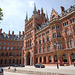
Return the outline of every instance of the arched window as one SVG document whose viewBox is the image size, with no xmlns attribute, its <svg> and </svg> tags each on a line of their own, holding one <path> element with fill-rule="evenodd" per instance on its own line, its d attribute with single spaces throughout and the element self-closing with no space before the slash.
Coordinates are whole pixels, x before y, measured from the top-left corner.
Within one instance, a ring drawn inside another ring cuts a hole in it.
<svg viewBox="0 0 75 75">
<path fill-rule="evenodd" d="M 3 64 L 3 60 L 2 58 L 0 64 Z"/>
<path fill-rule="evenodd" d="M 19 50 L 19 47 L 16 49 Z"/>
<path fill-rule="evenodd" d="M 60 40 L 58 43 L 58 48 L 61 49 L 62 49 L 62 42 Z"/>
<path fill-rule="evenodd" d="M 41 53 L 41 46 L 39 49 L 39 53 Z"/>
<path fill-rule="evenodd" d="M 18 61 L 20 61 L 19 64 L 21 64 L 21 59 Z"/>
<path fill-rule="evenodd" d="M 12 53 L 10 53 L 10 56 L 12 56 Z"/>
<path fill-rule="evenodd" d="M 5 46 L 4 45 L 3 50 L 5 50 Z"/>
<path fill-rule="evenodd" d="M 38 63 L 38 57 L 36 57 L 36 63 Z"/>
<path fill-rule="evenodd" d="M 0 49 L 1 51 L 1 47 L 0 45 Z"/>
<path fill-rule="evenodd" d="M 4 53 L 2 53 L 2 56 L 4 56 Z"/>
<path fill-rule="evenodd" d="M 9 59 L 9 64 L 11 64 L 11 59 Z"/>
<path fill-rule="evenodd" d="M 72 62 L 74 62 L 75 60 L 75 54 L 73 53 L 72 52 L 71 57 Z"/>
<path fill-rule="evenodd" d="M 19 52 L 18 51 L 17 56 L 19 56 Z"/>
<path fill-rule="evenodd" d="M 42 61 L 42 57 L 40 57 L 40 64 Z"/>
<path fill-rule="evenodd" d="M 14 47 L 14 50 L 16 50 L 16 47 Z"/>
<path fill-rule="evenodd" d="M 44 63 L 46 63 L 46 56 L 44 56 Z"/>
<path fill-rule="evenodd" d="M 38 48 L 36 48 L 35 53 L 36 55 L 38 52 Z"/>
<path fill-rule="evenodd" d="M 70 35 L 70 32 L 68 28 L 66 31 L 66 36 Z"/>
<path fill-rule="evenodd" d="M 21 49 L 22 51 L 22 46 Z"/>
<path fill-rule="evenodd" d="M 15 59 L 13 59 L 13 65 L 15 63 Z"/>
<path fill-rule="evenodd" d="M 49 62 L 51 62 L 51 56 L 48 57 Z"/>
<path fill-rule="evenodd" d="M 13 50 L 13 47 L 11 47 L 11 50 Z"/>
<path fill-rule="evenodd" d="M 57 59 L 57 55 L 55 55 L 54 58 L 54 62 L 58 62 Z"/>
<path fill-rule="evenodd" d="M 7 59 L 5 59 L 5 64 L 7 64 Z"/>
<path fill-rule="evenodd" d="M 48 51 L 50 51 L 50 46 L 46 47 L 48 48 Z"/>
<path fill-rule="evenodd" d="M 71 39 L 69 39 L 68 42 L 68 48 L 73 48 L 73 44 Z"/>
<path fill-rule="evenodd" d="M 17 65 L 18 63 L 18 58 L 16 63 Z"/>
<path fill-rule="evenodd" d="M 9 47 L 7 47 L 7 50 L 9 50 Z"/>
<path fill-rule="evenodd" d="M 6 56 L 8 56 L 8 53 L 6 53 Z"/>
<path fill-rule="evenodd" d="M 63 54 L 63 62 L 67 62 L 67 59 L 65 54 Z"/>
<path fill-rule="evenodd" d="M 44 45 L 43 50 L 45 53 L 46 51 L 46 49 Z"/>
<path fill-rule="evenodd" d="M 13 56 L 17 55 L 15 54 L 17 53 L 13 53 Z"/>
</svg>

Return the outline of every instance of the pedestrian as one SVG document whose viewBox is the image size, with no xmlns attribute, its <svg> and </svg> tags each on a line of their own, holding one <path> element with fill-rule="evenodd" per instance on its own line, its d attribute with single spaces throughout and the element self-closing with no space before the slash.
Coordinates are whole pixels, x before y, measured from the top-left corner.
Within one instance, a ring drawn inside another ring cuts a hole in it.
<svg viewBox="0 0 75 75">
<path fill-rule="evenodd" d="M 14 68 L 14 73 L 16 70 L 16 68 Z"/>
</svg>

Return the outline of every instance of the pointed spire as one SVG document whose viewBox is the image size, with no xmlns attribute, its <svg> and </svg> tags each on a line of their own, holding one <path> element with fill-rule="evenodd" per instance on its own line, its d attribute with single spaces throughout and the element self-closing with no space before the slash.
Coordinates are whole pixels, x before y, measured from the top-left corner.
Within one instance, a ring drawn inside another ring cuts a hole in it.
<svg viewBox="0 0 75 75">
<path fill-rule="evenodd" d="M 28 20 L 28 13 L 26 11 L 26 20 Z"/>
<path fill-rule="evenodd" d="M 46 17 L 48 20 L 48 14 L 46 9 Z"/>
<path fill-rule="evenodd" d="M 34 11 L 36 11 L 36 4 L 34 2 Z"/>
</svg>

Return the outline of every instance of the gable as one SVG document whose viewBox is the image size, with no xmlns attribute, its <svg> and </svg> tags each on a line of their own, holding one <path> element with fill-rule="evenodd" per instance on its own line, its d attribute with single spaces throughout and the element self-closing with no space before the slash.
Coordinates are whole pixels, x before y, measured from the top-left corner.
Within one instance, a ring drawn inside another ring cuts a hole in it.
<svg viewBox="0 0 75 75">
<path fill-rule="evenodd" d="M 51 12 L 50 20 L 53 20 L 54 18 L 58 18 L 58 14 L 53 8 L 52 10 L 52 14 Z"/>
</svg>

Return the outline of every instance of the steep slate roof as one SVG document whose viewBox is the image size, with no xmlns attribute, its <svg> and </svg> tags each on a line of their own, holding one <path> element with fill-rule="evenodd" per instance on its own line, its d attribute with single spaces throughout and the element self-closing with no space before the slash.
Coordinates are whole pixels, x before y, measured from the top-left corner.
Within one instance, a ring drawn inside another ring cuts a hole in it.
<svg viewBox="0 0 75 75">
<path fill-rule="evenodd" d="M 71 6 L 70 7 L 70 8 L 66 10 L 64 10 L 63 14 L 58 15 L 61 17 L 67 14 L 68 13 L 69 13 L 75 10 L 75 5 Z"/>
<path fill-rule="evenodd" d="M 2 39 L 15 40 L 23 40 L 24 36 L 25 35 L 14 35 L 12 36 L 11 34 L 9 35 L 5 33 L 1 33 L 0 38 Z"/>
</svg>

